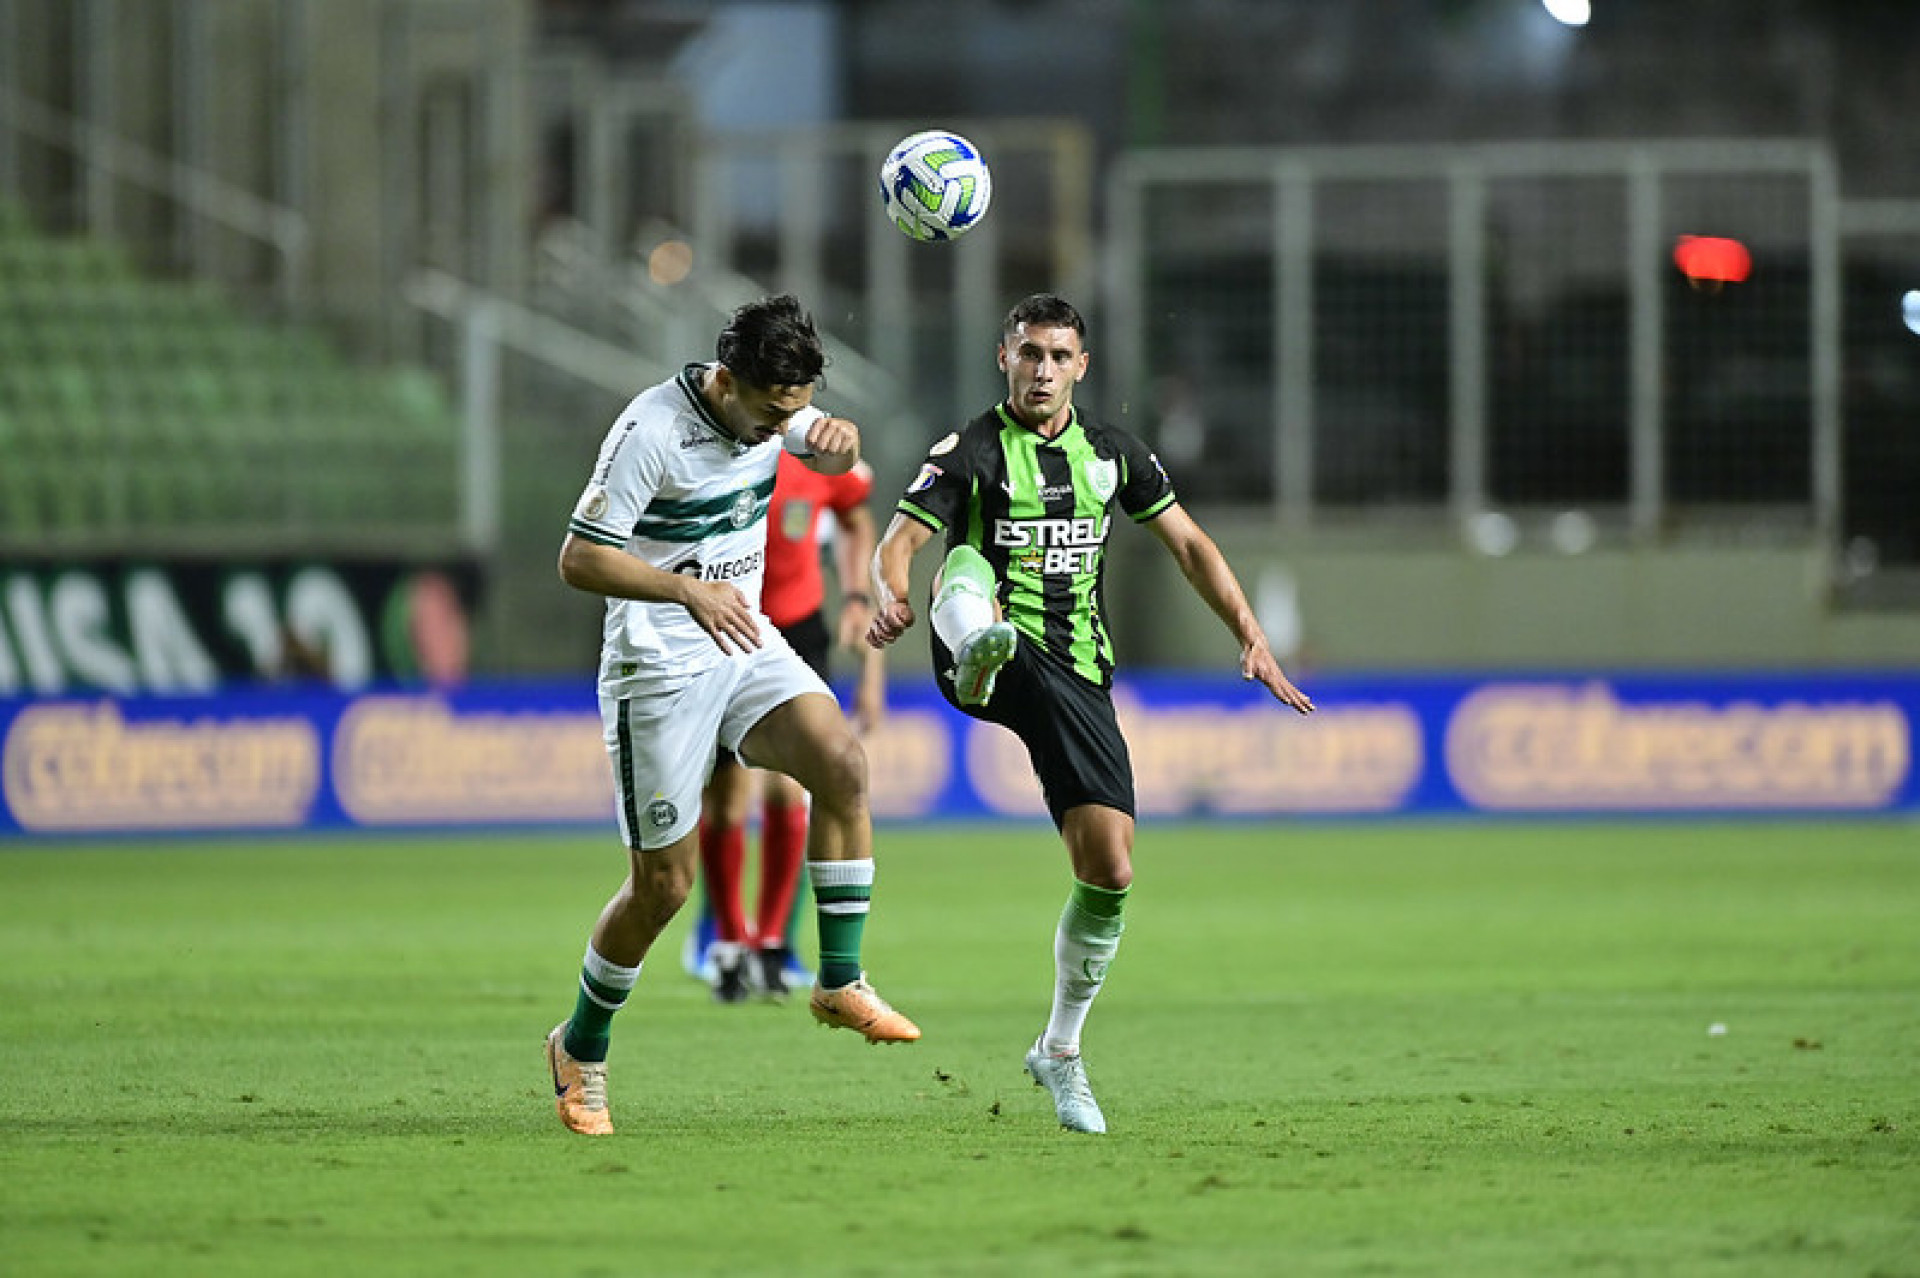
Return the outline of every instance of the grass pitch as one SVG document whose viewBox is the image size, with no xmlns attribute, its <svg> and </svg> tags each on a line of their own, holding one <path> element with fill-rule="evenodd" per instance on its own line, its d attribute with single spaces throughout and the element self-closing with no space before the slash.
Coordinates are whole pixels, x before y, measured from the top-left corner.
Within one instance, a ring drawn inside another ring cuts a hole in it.
<svg viewBox="0 0 1920 1278">
<path fill-rule="evenodd" d="M 1920 830 L 1908 824 L 1147 826 L 1127 935 L 1085 1040 L 1090 1072 L 1113 1129 L 1104 1139 L 1062 1133 L 1019 1061 L 1045 1017 L 1052 925 L 1066 894 L 1064 856 L 1044 827 L 886 830 L 867 957 L 877 985 L 926 1030 L 921 1044 L 883 1049 L 813 1027 L 802 1005 L 718 1007 L 679 970 L 676 926 L 615 1026 L 612 1140 L 577 1139 L 554 1118 L 539 1041 L 568 1010 L 587 928 L 622 867 L 610 837 L 526 836 L 13 846 L 0 856 L 0 1262 L 7 1274 L 373 1275 L 906 1274 L 1920 1274 Z"/>
</svg>

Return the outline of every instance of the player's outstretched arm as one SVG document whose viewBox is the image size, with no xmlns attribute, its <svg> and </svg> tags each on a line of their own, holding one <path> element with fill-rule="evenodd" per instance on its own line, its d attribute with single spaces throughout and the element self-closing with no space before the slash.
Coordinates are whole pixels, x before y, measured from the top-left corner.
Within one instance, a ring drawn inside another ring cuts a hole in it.
<svg viewBox="0 0 1920 1278">
<path fill-rule="evenodd" d="M 909 600 L 911 565 L 914 555 L 931 539 L 932 531 L 918 521 L 896 513 L 882 538 L 873 558 L 872 572 L 875 598 L 875 614 L 867 635 L 868 643 L 877 649 L 895 642 L 916 620 Z"/>
<path fill-rule="evenodd" d="M 1148 523 L 1148 527 L 1162 540 L 1192 587 L 1229 629 L 1241 646 L 1241 677 L 1261 683 L 1279 701 L 1305 715 L 1315 708 L 1310 698 L 1291 683 L 1272 654 L 1267 639 L 1236 578 L 1216 544 L 1177 502 Z"/>
</svg>

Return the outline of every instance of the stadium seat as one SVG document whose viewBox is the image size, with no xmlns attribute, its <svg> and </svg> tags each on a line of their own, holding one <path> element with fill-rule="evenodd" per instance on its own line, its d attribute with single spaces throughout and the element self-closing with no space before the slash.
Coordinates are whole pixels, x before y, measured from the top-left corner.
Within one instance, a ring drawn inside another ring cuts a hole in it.
<svg viewBox="0 0 1920 1278">
<path fill-rule="evenodd" d="M 43 372 L 51 403 L 62 411 L 78 415 L 91 412 L 98 404 L 95 378 L 78 362 L 68 361 L 48 365 Z"/>
<path fill-rule="evenodd" d="M 25 538 L 41 531 L 46 522 L 39 505 L 42 486 L 36 468 L 13 463 L 0 467 L 0 537 Z"/>
<path fill-rule="evenodd" d="M 302 534 L 358 536 L 369 523 L 448 529 L 454 519 L 458 424 L 443 387 L 423 369 L 366 369 L 350 365 L 321 329 L 262 321 L 202 286 L 143 277 L 123 248 L 104 240 L 39 235 L 15 204 L 0 203 L 0 536 L 24 537 L 70 530 L 121 535 L 144 548 L 176 531 L 296 529 Z M 110 455 L 118 464 L 105 470 L 65 464 L 76 454 Z"/>
</svg>

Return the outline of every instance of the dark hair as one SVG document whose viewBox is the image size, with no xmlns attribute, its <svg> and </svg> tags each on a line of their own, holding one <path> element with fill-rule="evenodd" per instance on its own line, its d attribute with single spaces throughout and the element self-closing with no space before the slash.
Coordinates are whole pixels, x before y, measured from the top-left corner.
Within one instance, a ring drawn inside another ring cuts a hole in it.
<svg viewBox="0 0 1920 1278">
<path fill-rule="evenodd" d="M 1073 305 L 1057 295 L 1043 292 L 1030 295 L 1015 305 L 1008 314 L 1003 324 L 1003 336 L 1011 336 L 1020 324 L 1025 324 L 1045 327 L 1070 327 L 1085 341 L 1087 329 L 1083 318 Z"/>
<path fill-rule="evenodd" d="M 759 388 L 806 385 L 818 380 L 827 360 L 812 319 L 793 296 L 784 294 L 740 305 L 717 338 L 716 353 L 721 364 L 742 381 Z"/>
</svg>

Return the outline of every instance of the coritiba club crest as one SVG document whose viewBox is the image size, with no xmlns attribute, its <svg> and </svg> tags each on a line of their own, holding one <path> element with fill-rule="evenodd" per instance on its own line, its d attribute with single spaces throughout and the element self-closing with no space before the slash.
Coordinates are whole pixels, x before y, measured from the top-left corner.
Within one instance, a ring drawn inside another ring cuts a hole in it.
<svg viewBox="0 0 1920 1278">
<path fill-rule="evenodd" d="M 1087 475 L 1089 483 L 1094 493 L 1100 501 L 1104 502 L 1110 499 L 1118 488 L 1118 470 L 1117 463 L 1111 459 L 1102 458 L 1094 460 L 1087 468 Z"/>
</svg>

